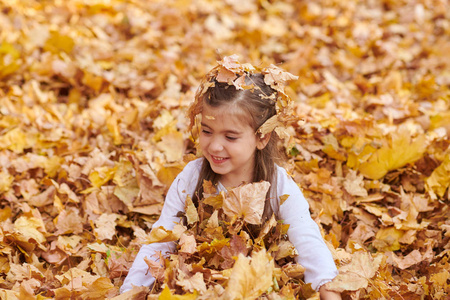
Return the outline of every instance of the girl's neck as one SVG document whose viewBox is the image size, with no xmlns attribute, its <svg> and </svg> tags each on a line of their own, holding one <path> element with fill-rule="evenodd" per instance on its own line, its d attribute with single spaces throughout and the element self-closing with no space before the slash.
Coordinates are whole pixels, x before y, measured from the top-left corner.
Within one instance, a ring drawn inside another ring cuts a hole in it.
<svg viewBox="0 0 450 300">
<path fill-rule="evenodd" d="M 249 178 L 246 180 L 237 180 L 233 178 L 230 178 L 230 179 L 225 176 L 221 176 L 219 179 L 219 183 L 223 185 L 226 189 L 235 188 L 243 184 L 251 183 L 252 182 L 251 178 Z"/>
</svg>

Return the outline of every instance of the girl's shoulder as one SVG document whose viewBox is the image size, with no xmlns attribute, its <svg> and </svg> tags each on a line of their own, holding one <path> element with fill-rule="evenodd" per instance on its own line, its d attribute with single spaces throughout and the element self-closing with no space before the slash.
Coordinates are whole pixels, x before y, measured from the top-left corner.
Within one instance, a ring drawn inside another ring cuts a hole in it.
<svg viewBox="0 0 450 300">
<path fill-rule="evenodd" d="M 187 163 L 183 170 L 192 170 L 199 171 L 201 169 L 203 162 L 204 158 L 202 157 L 193 160 Z"/>
<path fill-rule="evenodd" d="M 276 165 L 277 183 L 277 187 L 279 191 L 291 190 L 289 191 L 292 192 L 296 192 L 294 193 L 300 192 L 301 194 L 301 191 L 298 185 L 288 173 L 286 169 L 278 165 Z"/>
<path fill-rule="evenodd" d="M 199 171 L 200 172 L 203 162 L 204 158 L 199 158 L 195 159 L 186 164 L 182 171 L 180 172 L 179 176 L 186 178 L 191 178 L 195 175 L 198 175 Z"/>
<path fill-rule="evenodd" d="M 287 170 L 283 167 L 282 167 L 277 164 L 275 164 L 276 168 L 276 172 L 278 179 L 282 178 L 291 179 L 291 177 L 292 176 L 288 175 Z"/>
</svg>

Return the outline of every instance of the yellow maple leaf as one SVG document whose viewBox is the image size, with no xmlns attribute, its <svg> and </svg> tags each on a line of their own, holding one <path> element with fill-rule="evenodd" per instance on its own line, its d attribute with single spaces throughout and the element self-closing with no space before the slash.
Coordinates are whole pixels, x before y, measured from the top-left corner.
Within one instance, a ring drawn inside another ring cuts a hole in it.
<svg viewBox="0 0 450 300">
<path fill-rule="evenodd" d="M 36 217 L 32 217 L 20 216 L 14 223 L 14 227 L 16 232 L 21 233 L 18 237 L 19 240 L 26 242 L 33 240 L 40 244 L 44 243 L 47 240 L 42 229 L 42 228 L 46 229 L 43 226 L 42 220 L 38 220 Z"/>
<path fill-rule="evenodd" d="M 164 153 L 168 162 L 174 162 L 182 159 L 184 152 L 184 138 L 181 132 L 175 131 L 177 132 L 171 132 L 161 137 L 161 141 L 157 143 L 157 147 Z"/>
<path fill-rule="evenodd" d="M 273 283 L 273 278 L 274 264 L 272 258 L 264 249 L 258 252 L 253 252 L 251 258 L 246 257 L 242 254 L 239 254 L 238 258 L 233 267 L 227 287 L 224 296 L 225 299 L 237 299 L 252 300 L 257 298 L 271 287 Z"/>
<path fill-rule="evenodd" d="M 436 193 L 439 197 L 443 197 L 447 189 L 450 185 L 450 155 L 446 155 L 444 161 L 437 167 L 426 181 L 426 185 L 429 191 Z"/>
<path fill-rule="evenodd" d="M 427 147 L 426 136 L 422 135 L 413 140 L 410 133 L 406 129 L 402 129 L 397 132 L 391 134 L 390 141 L 382 147 L 371 154 L 367 161 L 361 164 L 358 168 L 363 175 L 371 179 L 380 179 L 389 171 L 397 169 L 406 165 L 406 164 L 413 163 L 422 157 Z"/>
<path fill-rule="evenodd" d="M 121 134 L 120 130 L 119 123 L 116 116 L 114 114 L 113 116 L 109 117 L 106 122 L 107 127 L 113 138 L 113 141 L 115 145 L 119 145 L 122 144 L 123 140 L 123 136 Z"/>
<path fill-rule="evenodd" d="M 250 224 L 260 224 L 262 215 L 264 210 L 264 206 L 267 192 L 270 186 L 270 182 L 262 181 L 261 182 L 248 184 L 229 190 L 227 194 L 224 196 L 223 209 L 225 214 L 231 217 L 237 216 L 239 217 L 243 217 L 244 221 Z"/>
<path fill-rule="evenodd" d="M 0 194 L 8 191 L 10 188 L 14 180 L 14 177 L 10 175 L 8 171 L 6 170 L 2 170 L 4 171 L 0 171 Z"/>
<path fill-rule="evenodd" d="M 113 179 L 115 173 L 117 169 L 117 167 L 110 168 L 108 167 L 98 167 L 100 168 L 96 168 L 96 170 L 89 174 L 88 178 L 89 178 L 93 187 L 98 188 L 105 184 L 106 183 L 110 180 Z"/>
<path fill-rule="evenodd" d="M 199 221 L 199 217 L 198 214 L 197 209 L 192 201 L 192 199 L 188 196 L 185 203 L 185 210 L 188 224 L 190 225 L 194 223 Z"/>
<path fill-rule="evenodd" d="M 395 251 L 400 249 L 399 239 L 403 236 L 404 232 L 393 227 L 388 227 L 390 228 L 382 228 L 378 231 L 376 235 L 376 239 L 373 243 L 373 244 L 378 250 L 383 251 Z"/>
<path fill-rule="evenodd" d="M 222 207 L 223 205 L 223 201 L 224 199 L 222 194 L 217 194 L 215 195 L 210 195 L 203 200 L 203 203 L 211 206 L 216 210 Z"/>
<path fill-rule="evenodd" d="M 52 31 L 49 37 L 44 46 L 44 51 L 49 51 L 56 54 L 62 51 L 66 53 L 70 53 L 75 45 L 75 44 L 74 40 L 70 37 L 69 36 L 60 34 L 58 31 Z"/>
<path fill-rule="evenodd" d="M 13 73 L 19 69 L 20 65 L 20 52 L 11 44 L 6 42 L 2 42 L 0 45 L 0 79 L 1 79 Z"/>
<path fill-rule="evenodd" d="M 176 225 L 175 225 L 173 230 L 166 230 L 164 227 L 160 226 L 156 228 L 153 228 L 148 237 L 146 241 L 148 243 L 165 242 L 176 241 L 180 239 L 181 234 L 185 231 L 184 227 L 178 224 Z"/>
<path fill-rule="evenodd" d="M 161 167 L 158 171 L 156 175 L 157 179 L 163 184 L 167 186 L 170 186 L 178 174 L 183 170 L 184 164 L 180 164 L 174 163 L 176 164 L 169 164 L 171 165 Z"/>
<path fill-rule="evenodd" d="M 290 241 L 286 240 L 283 240 L 278 243 L 278 249 L 275 254 L 275 260 L 278 260 L 287 257 L 294 257 L 298 255 L 298 252 L 295 247 Z"/>
<path fill-rule="evenodd" d="M 218 240 L 220 239 L 215 239 L 211 242 L 212 243 L 204 242 L 198 246 L 197 247 L 197 251 L 202 253 L 201 254 L 201 255 L 205 254 L 209 254 L 220 251 L 224 246 L 229 246 L 229 238 Z"/>
<path fill-rule="evenodd" d="M 193 300 L 197 299 L 198 295 L 199 294 L 195 291 L 192 293 L 187 293 L 183 295 L 180 295 L 172 294 L 167 284 L 161 293 L 158 298 L 158 300 Z"/>
</svg>

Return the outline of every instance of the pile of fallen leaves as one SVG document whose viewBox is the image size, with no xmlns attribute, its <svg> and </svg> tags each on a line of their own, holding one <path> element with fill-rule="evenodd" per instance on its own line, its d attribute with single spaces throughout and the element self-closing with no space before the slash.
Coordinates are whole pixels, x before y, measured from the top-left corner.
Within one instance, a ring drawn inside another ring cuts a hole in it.
<svg viewBox="0 0 450 300">
<path fill-rule="evenodd" d="M 58 1 L 0 0 L 0 298 L 5 299 L 101 299 L 115 297 L 139 247 L 148 240 L 148 233 L 160 213 L 168 186 L 195 152 L 185 113 L 201 77 L 214 66 L 221 55 L 238 54 L 241 61 L 263 66 L 277 64 L 299 78 L 285 90 L 295 102 L 296 113 L 304 120 L 288 128 L 292 138 L 284 147 L 289 158 L 286 167 L 307 196 L 312 213 L 332 251 L 340 272 L 332 287 L 342 292 L 345 298 L 394 299 L 446 299 L 450 290 L 449 258 L 450 246 L 449 196 L 450 174 L 450 10 L 447 1 L 264 1 L 162 0 L 158 1 L 84 0 Z M 221 265 L 181 262 L 181 247 L 176 261 L 187 268 L 176 274 L 175 284 L 162 288 L 161 299 L 190 290 L 180 297 L 195 298 L 187 285 L 177 284 L 200 269 L 206 286 L 214 280 L 227 280 L 229 274 L 215 273 Z M 275 267 L 273 285 L 263 293 L 278 292 L 275 282 L 284 283 L 297 293 L 293 279 L 285 281 Z M 207 235 L 208 229 L 199 220 L 192 235 Z M 206 241 L 195 248 L 196 253 L 212 245 Z M 149 292 L 144 288 L 134 292 L 136 298 Z M 231 253 L 240 252 L 230 246 Z"/>
<path fill-rule="evenodd" d="M 166 259 L 160 254 L 153 259 L 145 259 L 151 273 L 157 281 L 152 290 L 152 294 L 170 293 L 172 289 L 177 294 L 183 294 L 187 297 L 200 295 L 204 299 L 254 299 L 261 297 L 272 299 L 308 297 L 314 293 L 311 287 L 302 281 L 304 269 L 301 265 L 295 263 L 293 259 L 298 253 L 294 246 L 286 238 L 289 225 L 277 222 L 274 215 L 262 224 L 265 197 L 270 185 L 267 181 L 244 185 L 218 194 L 210 182 L 204 185 L 205 196 L 196 207 L 190 198 L 187 198 L 183 224 L 177 224 L 173 230 L 168 231 L 162 227 L 156 228 L 152 231 L 148 239 L 148 243 L 177 241 L 177 252 Z"/>
</svg>

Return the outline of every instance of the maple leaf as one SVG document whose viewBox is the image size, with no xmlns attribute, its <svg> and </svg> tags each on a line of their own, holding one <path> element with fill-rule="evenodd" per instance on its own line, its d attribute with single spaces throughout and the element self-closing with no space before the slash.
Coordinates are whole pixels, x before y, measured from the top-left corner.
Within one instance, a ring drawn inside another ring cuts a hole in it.
<svg viewBox="0 0 450 300">
<path fill-rule="evenodd" d="M 182 132 L 172 132 L 161 137 L 161 142 L 157 143 L 157 147 L 164 153 L 168 162 L 174 162 L 179 160 L 183 157 L 184 149 L 184 138 Z"/>
<path fill-rule="evenodd" d="M 280 84 L 282 89 L 287 83 L 288 82 L 293 80 L 297 80 L 299 77 L 292 74 L 272 64 L 270 66 L 266 68 L 262 71 L 265 75 L 264 79 L 265 83 L 269 85 L 276 90 L 280 90 L 280 85 L 279 87 Z"/>
<path fill-rule="evenodd" d="M 14 180 L 14 177 L 9 174 L 7 170 L 0 172 L 0 194 L 5 192 L 9 190 Z"/>
<path fill-rule="evenodd" d="M 248 184 L 229 190 L 225 197 L 224 195 L 223 209 L 225 214 L 231 217 L 237 216 L 239 217 L 243 217 L 244 221 L 250 224 L 260 224 L 264 208 L 264 205 L 267 192 L 270 186 L 270 183 L 263 181 L 261 182 Z"/>
<path fill-rule="evenodd" d="M 435 193 L 442 198 L 450 185 L 450 155 L 447 154 L 444 160 L 433 172 L 428 178 L 426 182 L 427 183 L 427 187 L 431 193 L 431 191 Z"/>
<path fill-rule="evenodd" d="M 193 300 L 197 299 L 198 295 L 199 294 L 195 291 L 192 293 L 187 293 L 183 295 L 178 295 L 172 294 L 172 293 L 168 287 L 166 286 L 161 293 L 158 298 L 160 300 Z"/>
<path fill-rule="evenodd" d="M 394 265 L 399 268 L 403 270 L 423 261 L 423 258 L 419 250 L 413 250 L 413 251 L 404 257 L 400 257 L 398 256 L 393 252 L 387 252 L 386 254 L 388 257 L 387 262 Z"/>
<path fill-rule="evenodd" d="M 224 297 L 228 299 L 255 299 L 268 290 L 273 285 L 272 276 L 274 267 L 272 257 L 268 255 L 264 249 L 258 252 L 253 252 L 251 258 L 247 258 L 243 254 L 239 254 L 238 258 L 233 267 L 227 287 L 225 291 Z"/>
<path fill-rule="evenodd" d="M 110 299 L 119 300 L 143 300 L 147 299 L 147 296 L 149 291 L 149 287 L 143 286 L 132 286 L 134 287 L 130 290 L 112 298 Z"/>
<path fill-rule="evenodd" d="M 102 240 L 107 239 L 111 240 L 116 233 L 116 220 L 118 219 L 119 215 L 115 214 L 101 214 L 99 218 L 98 219 L 94 221 L 96 227 L 94 230 L 94 232 L 99 240 Z"/>
<path fill-rule="evenodd" d="M 181 247 L 179 251 L 181 253 L 192 254 L 196 252 L 196 241 L 194 236 L 192 235 L 188 235 L 184 233 L 183 233 L 180 238 L 179 244 Z"/>
<path fill-rule="evenodd" d="M 366 162 L 362 163 L 358 168 L 363 175 L 371 179 L 380 179 L 389 171 L 402 167 L 409 163 L 413 163 L 421 158 L 426 149 L 427 145 L 426 136 L 421 135 L 414 139 L 412 139 L 410 133 L 405 129 L 401 128 L 398 132 L 391 134 L 388 144 L 375 151 Z"/>
<path fill-rule="evenodd" d="M 57 229 L 57 234 L 66 234 L 71 233 L 78 234 L 83 231 L 83 220 L 80 216 L 79 212 L 75 209 L 68 209 L 62 211 L 54 221 Z"/>
<path fill-rule="evenodd" d="M 298 255 L 298 253 L 295 247 L 291 242 L 287 241 L 280 241 L 277 246 L 278 246 L 278 249 L 275 254 L 275 260 L 278 260 L 287 257 L 294 257 Z"/>
<path fill-rule="evenodd" d="M 361 175 L 358 176 L 356 171 L 350 169 L 347 175 L 343 184 L 348 193 L 354 196 L 365 197 L 369 196 L 367 191 L 364 187 L 363 176 Z"/>
<path fill-rule="evenodd" d="M 199 221 L 199 217 L 197 211 L 197 210 L 191 198 L 188 196 L 185 203 L 186 208 L 185 209 L 188 225 L 190 225 L 194 223 Z"/>
<path fill-rule="evenodd" d="M 183 288 L 184 291 L 193 293 L 191 292 L 197 291 L 201 293 L 202 293 L 206 292 L 206 285 L 204 281 L 203 274 L 204 273 L 198 272 L 193 275 L 188 275 L 182 271 L 178 272 L 178 277 L 176 283 Z"/>
<path fill-rule="evenodd" d="M 144 259 L 148 266 L 151 274 L 156 280 L 162 281 L 164 278 L 164 270 L 165 272 L 164 263 L 164 258 L 161 253 L 160 251 L 153 256 L 156 257 L 156 260 L 150 259 L 146 257 Z"/>
<path fill-rule="evenodd" d="M 98 300 L 107 298 L 111 298 L 107 296 L 111 296 L 113 292 L 117 293 L 117 288 L 111 283 L 110 279 L 103 277 L 96 279 L 92 284 L 91 284 L 87 287 L 87 291 L 83 292 L 82 296 L 81 294 L 81 299 L 90 299 L 94 300 L 98 299 Z"/>
<path fill-rule="evenodd" d="M 162 226 L 155 228 L 153 228 L 148 237 L 146 241 L 147 243 L 166 242 L 175 241 L 179 240 L 181 234 L 187 229 L 182 226 L 178 224 L 176 225 L 175 225 L 173 230 L 167 230 Z"/>
<path fill-rule="evenodd" d="M 372 258 L 369 253 L 362 251 L 358 251 L 352 255 L 352 259 L 350 263 L 339 268 L 339 273 L 336 278 L 334 278 L 332 282 L 326 284 L 327 289 L 339 292 L 348 291 L 356 291 L 363 288 L 367 288 L 371 279 L 375 276 L 378 269 L 383 259 L 383 255 L 379 254 Z"/>
</svg>

